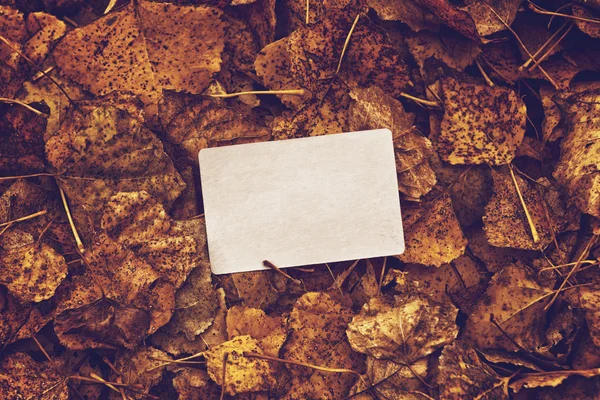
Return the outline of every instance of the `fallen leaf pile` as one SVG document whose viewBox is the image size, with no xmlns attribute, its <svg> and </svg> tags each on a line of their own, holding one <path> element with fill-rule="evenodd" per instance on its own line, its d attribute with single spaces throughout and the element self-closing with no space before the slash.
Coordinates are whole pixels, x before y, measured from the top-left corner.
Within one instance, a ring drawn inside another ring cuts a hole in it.
<svg viewBox="0 0 600 400">
<path fill-rule="evenodd" d="M 600 388 L 600 8 L 599 0 L 549 1 L 493 0 L 189 0 L 0 0 L 0 399 L 171 399 L 192 400 L 241 399 L 597 399 Z M 406 246 L 402 255 L 286 269 L 288 275 L 269 270 L 216 276 L 211 274 L 197 155 L 203 148 L 322 135 L 387 127 L 392 132 Z"/>
</svg>

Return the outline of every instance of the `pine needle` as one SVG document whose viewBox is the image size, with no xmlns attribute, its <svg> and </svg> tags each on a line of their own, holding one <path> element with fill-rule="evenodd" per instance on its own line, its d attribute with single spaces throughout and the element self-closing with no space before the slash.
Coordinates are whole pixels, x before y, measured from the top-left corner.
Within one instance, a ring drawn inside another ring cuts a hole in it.
<svg viewBox="0 0 600 400">
<path fill-rule="evenodd" d="M 64 192 L 59 185 L 59 190 L 65 211 L 75 240 L 79 251 L 82 255 L 85 251 L 85 249 L 73 221 Z"/>
<path fill-rule="evenodd" d="M 244 95 L 268 95 L 266 94 L 273 95 L 297 95 L 301 96 L 305 95 L 306 91 L 305 89 L 290 89 L 286 90 L 279 90 L 257 91 L 248 91 L 226 94 L 206 94 L 206 96 L 217 98 L 231 98 Z"/>
<path fill-rule="evenodd" d="M 593 19 L 582 17 L 561 13 L 549 11 L 544 9 L 533 3 L 529 0 L 529 8 L 534 12 L 539 14 L 556 16 L 565 18 L 570 19 L 578 20 L 584 22 L 600 24 L 600 20 Z"/>
<path fill-rule="evenodd" d="M 556 42 L 549 48 L 547 52 L 542 55 L 534 64 L 529 70 L 531 73 L 537 67 L 539 67 L 540 63 L 545 60 L 556 47 L 566 36 L 571 30 L 573 28 L 574 24 L 571 23 L 566 30 Z"/>
<path fill-rule="evenodd" d="M 41 216 L 47 214 L 47 210 L 42 210 L 35 213 L 31 214 L 9 221 L 2 223 L 0 223 L 0 227 L 8 225 L 12 225 L 14 223 L 21 222 Z"/>
<path fill-rule="evenodd" d="M 269 268 L 273 270 L 277 273 L 292 281 L 297 284 L 301 284 L 301 281 L 297 279 L 293 278 L 274 264 L 267 260 L 264 260 L 263 263 L 264 266 Z"/>
<path fill-rule="evenodd" d="M 304 367 L 316 370 L 323 372 L 332 373 L 348 373 L 357 376 L 362 380 L 361 374 L 355 371 L 349 369 L 324 367 L 306 363 L 295 361 L 278 358 L 265 355 L 248 352 L 243 352 L 243 356 L 249 358 L 254 358 L 283 363 L 286 364 Z"/>
<path fill-rule="evenodd" d="M 107 14 L 108 13 L 113 9 L 117 2 L 117 0 L 110 0 L 109 3 L 105 9 L 103 13 L 103 14 Z"/>
<path fill-rule="evenodd" d="M 532 235 L 534 243 L 538 243 L 540 239 L 539 240 L 539 235 L 536 228 L 533 220 L 530 214 L 521 192 L 520 188 L 515 177 L 512 165 L 509 164 L 509 170 L 519 198 L 525 213 L 527 221 L 529 225 Z"/>
<path fill-rule="evenodd" d="M 24 179 L 36 177 L 47 176 L 54 176 L 53 174 L 47 173 L 34 173 L 36 174 L 22 175 L 16 176 L 0 177 L 0 182 L 4 181 L 13 180 Z"/>
<path fill-rule="evenodd" d="M 563 281 L 560 286 L 556 291 L 554 295 L 547 305 L 545 306 L 544 310 L 548 310 L 556 300 L 558 296 L 564 288 L 567 283 L 571 277 L 575 274 L 581 265 L 583 260 L 586 258 L 590 250 L 595 243 L 598 237 L 595 235 L 591 237 L 591 238 L 579 257 L 576 263 L 573 267 L 569 272 Z"/>
<path fill-rule="evenodd" d="M 342 62 L 353 32 L 359 20 L 359 18 L 361 14 L 359 13 L 356 17 L 347 36 L 343 47 L 335 74 L 337 75 L 339 72 L 341 68 Z"/>
<path fill-rule="evenodd" d="M 53 361 L 52 359 L 45 349 L 38 340 L 34 334 L 32 337 L 32 338 L 40 350 L 44 355 L 47 359 L 48 361 L 52 363 Z"/>
<path fill-rule="evenodd" d="M 440 104 L 434 101 L 426 100 L 407 94 L 408 93 L 401 92 L 399 95 L 402 97 L 412 100 L 420 104 L 428 106 L 437 108 L 441 108 Z"/>
<path fill-rule="evenodd" d="M 310 0 L 306 0 L 306 9 L 305 24 L 308 25 L 309 23 L 309 16 L 310 4 Z"/>
<path fill-rule="evenodd" d="M 494 87 L 495 85 L 493 82 L 482 67 L 480 63 L 477 59 L 475 59 L 475 63 L 480 72 L 484 78 L 486 82 L 490 87 Z"/>
<path fill-rule="evenodd" d="M 224 356 L 222 374 L 222 382 L 221 389 L 220 400 L 223 400 L 225 395 L 226 387 L 226 374 L 227 366 L 229 355 L 229 353 L 225 353 Z"/>
<path fill-rule="evenodd" d="M 34 108 L 27 104 L 17 100 L 6 98 L 0 98 L 0 102 L 4 103 L 13 104 L 19 105 L 38 115 L 47 115 L 42 112 Z"/>
<path fill-rule="evenodd" d="M 522 64 L 518 69 L 521 71 L 529 66 L 531 62 L 535 61 L 534 59 L 541 53 L 562 30 L 566 25 L 567 24 L 563 24 L 557 31 L 553 33 L 549 39 L 541 45 L 539 49 Z"/>
</svg>

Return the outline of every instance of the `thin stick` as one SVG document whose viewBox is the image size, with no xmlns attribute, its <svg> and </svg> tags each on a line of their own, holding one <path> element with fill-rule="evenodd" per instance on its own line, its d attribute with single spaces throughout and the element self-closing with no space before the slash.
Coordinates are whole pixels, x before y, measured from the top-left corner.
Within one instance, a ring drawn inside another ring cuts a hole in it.
<svg viewBox="0 0 600 400">
<path fill-rule="evenodd" d="M 258 91 L 249 91 L 233 93 L 225 94 L 207 94 L 207 96 L 217 98 L 231 98 L 244 95 L 263 95 L 267 94 L 276 95 L 297 95 L 302 96 L 306 93 L 306 89 L 291 89 L 287 90 L 280 90 Z"/>
<path fill-rule="evenodd" d="M 538 272 L 543 272 L 549 270 L 553 270 L 562 268 L 572 266 L 577 264 L 577 262 L 570 262 L 572 263 L 567 263 L 565 264 L 548 267 L 540 269 Z M 579 263 L 581 264 L 590 264 L 587 266 L 591 266 L 599 264 L 600 263 L 594 260 L 584 260 Z"/>
<path fill-rule="evenodd" d="M 359 20 L 359 18 L 361 14 L 359 13 L 356 17 L 347 36 L 343 47 L 335 74 L 337 75 L 339 73 L 345 53 L 348 45 L 350 41 L 351 36 Z"/>
<path fill-rule="evenodd" d="M 49 355 L 45 349 L 38 340 L 34 334 L 32 337 L 32 338 L 38 347 L 47 359 L 48 361 L 53 362 L 52 358 Z"/>
<path fill-rule="evenodd" d="M 387 257 L 384 257 L 381 274 L 380 273 L 380 278 L 378 284 L 378 290 L 377 295 L 380 296 L 383 282 L 385 276 L 387 260 Z"/>
<path fill-rule="evenodd" d="M 110 0 L 109 4 L 108 4 L 103 13 L 103 14 L 107 14 L 109 12 L 113 9 L 117 2 L 117 0 Z"/>
<path fill-rule="evenodd" d="M 310 4 L 310 0 L 306 0 L 306 9 L 305 24 L 308 25 L 309 23 L 309 14 Z"/>
<path fill-rule="evenodd" d="M 543 309 L 547 311 L 552 305 L 555 301 L 558 296 L 572 275 L 574 275 L 579 268 L 582 262 L 587 256 L 591 248 L 595 243 L 598 237 L 594 235 L 590 240 L 582 252 L 573 268 L 569 272 L 549 302 Z"/>
<path fill-rule="evenodd" d="M 492 70 L 494 72 L 505 81 L 510 84 L 514 84 L 514 81 L 511 80 L 507 78 L 493 65 L 482 55 L 481 57 L 485 62 Z"/>
<path fill-rule="evenodd" d="M 490 87 L 494 87 L 495 85 L 488 75 L 487 74 L 482 67 L 480 63 L 476 58 L 475 60 L 476 66 L 477 66 L 480 72 L 484 78 L 486 82 Z"/>
<path fill-rule="evenodd" d="M 143 389 L 144 388 L 140 385 L 136 384 L 125 384 L 114 382 L 104 381 L 98 381 L 100 380 L 94 378 L 90 378 L 78 375 L 72 375 L 74 376 L 69 376 L 69 379 L 79 380 L 87 382 L 104 384 L 109 383 L 116 387 L 133 388 L 139 389 Z"/>
<path fill-rule="evenodd" d="M 64 192 L 60 186 L 59 185 L 59 190 L 65 211 L 73 234 L 79 251 L 82 255 L 85 251 L 85 249 L 82 242 L 80 238 L 77 230 L 73 222 L 69 208 L 67 202 Z"/>
<path fill-rule="evenodd" d="M 43 215 L 47 213 L 47 210 L 42 210 L 35 213 L 6 222 L 2 223 L 0 223 L 0 227 L 13 224 L 14 223 L 20 222 L 35 218 L 39 216 Z"/>
<path fill-rule="evenodd" d="M 523 197 L 519 186 L 515 177 L 512 165 L 509 165 L 509 170 L 519 198 L 525 212 L 526 218 L 530 228 L 532 235 L 534 243 L 539 243 L 539 235 L 528 209 Z"/>
<path fill-rule="evenodd" d="M 540 63 L 546 59 L 559 43 L 563 40 L 573 27 L 574 24 L 571 23 L 564 33 L 561 36 L 548 50 L 546 53 L 539 58 L 529 70 L 530 72 L 534 70 L 535 70 L 536 67 L 539 67 Z"/>
<path fill-rule="evenodd" d="M 120 393 L 120 390 L 115 387 L 114 385 L 109 382 L 108 382 L 101 377 L 96 374 L 92 372 L 90 373 L 90 377 L 91 377 L 103 383 L 108 387 L 114 391 L 118 393 Z"/>
<path fill-rule="evenodd" d="M 403 92 L 402 93 L 401 91 L 400 96 L 414 101 L 420 104 L 421 104 L 432 107 L 441 108 L 440 104 L 434 101 L 426 100 L 418 98 Z"/>
<path fill-rule="evenodd" d="M 0 102 L 4 103 L 15 104 L 19 105 L 38 115 L 47 115 L 32 107 L 27 104 L 17 100 L 6 98 L 0 98 Z"/>
<path fill-rule="evenodd" d="M 36 82 L 46 75 L 47 74 L 48 74 L 56 67 L 52 66 L 47 68 L 42 72 L 38 72 L 30 79 L 34 82 Z"/>
<path fill-rule="evenodd" d="M 549 15 L 562 17 L 581 21 L 585 22 L 594 23 L 600 24 L 600 20 L 593 19 L 566 14 L 549 11 L 544 9 L 529 1 L 529 5 L 530 9 L 536 13 L 545 15 Z"/>
<path fill-rule="evenodd" d="M 534 57 L 535 58 L 542 52 L 544 48 L 549 45 L 552 40 L 557 36 L 566 25 L 567 24 L 563 24 L 557 31 L 553 33 L 549 39 L 541 45 L 539 49 L 521 65 L 518 69 L 520 71 L 528 67 L 530 63 L 534 61 Z"/>
<path fill-rule="evenodd" d="M 225 395 L 226 387 L 226 375 L 227 365 L 229 354 L 230 353 L 225 353 L 224 356 L 222 374 L 222 385 L 221 389 L 220 400 L 223 400 Z"/>
<path fill-rule="evenodd" d="M 492 7 L 484 3 L 484 5 L 488 7 L 502 23 L 513 35 L 524 50 L 530 58 L 534 58 L 530 51 L 527 48 L 518 35 L 497 13 Z M 542 67 L 540 67 L 540 70 L 553 86 L 558 90 L 559 88 L 555 81 L 552 79 Z"/>
<path fill-rule="evenodd" d="M 193 365 L 200 364 L 204 364 L 207 362 L 203 361 L 187 361 L 171 360 L 160 358 L 150 357 L 150 359 L 163 362 L 178 364 L 189 364 Z"/>
<path fill-rule="evenodd" d="M 53 174 L 47 173 L 34 173 L 36 174 L 22 175 L 16 176 L 0 177 L 0 182 L 9 180 L 24 179 L 35 177 L 48 176 L 54 176 Z"/>
<path fill-rule="evenodd" d="M 192 355 L 190 356 L 184 357 L 179 359 L 166 361 L 162 364 L 157 365 L 151 368 L 147 369 L 147 373 L 157 369 L 173 363 L 177 363 L 182 361 L 186 361 L 194 358 L 204 356 L 205 352 L 204 351 Z"/>
<path fill-rule="evenodd" d="M 282 270 L 269 261 L 264 259 L 263 264 L 263 265 L 273 270 L 279 274 L 292 281 L 298 284 L 301 284 L 301 281 L 297 279 L 293 278 Z"/>
<path fill-rule="evenodd" d="M 306 363 L 289 360 L 282 359 L 275 357 L 248 352 L 243 352 L 243 356 L 249 358 L 256 358 L 265 360 L 278 362 L 286 364 L 300 366 L 309 368 L 323 372 L 334 373 L 347 373 L 355 375 L 362 379 L 361 374 L 355 371 L 349 369 L 335 368 L 324 367 Z"/>
</svg>

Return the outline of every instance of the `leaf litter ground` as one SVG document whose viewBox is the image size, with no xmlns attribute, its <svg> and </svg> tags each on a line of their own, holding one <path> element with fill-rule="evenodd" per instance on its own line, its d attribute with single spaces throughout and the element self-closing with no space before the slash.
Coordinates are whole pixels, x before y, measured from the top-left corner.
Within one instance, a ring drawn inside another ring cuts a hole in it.
<svg viewBox="0 0 600 400">
<path fill-rule="evenodd" d="M 595 399 L 600 388 L 600 163 L 600 5 L 599 1 L 441 0 L 226 0 L 162 1 L 0 0 L 0 393 L 7 399 L 374 399 Z M 210 273 L 196 154 L 207 147 L 320 135 L 383 127 L 392 130 L 407 252 L 397 256 L 278 270 L 264 271 L 215 276 Z"/>
</svg>

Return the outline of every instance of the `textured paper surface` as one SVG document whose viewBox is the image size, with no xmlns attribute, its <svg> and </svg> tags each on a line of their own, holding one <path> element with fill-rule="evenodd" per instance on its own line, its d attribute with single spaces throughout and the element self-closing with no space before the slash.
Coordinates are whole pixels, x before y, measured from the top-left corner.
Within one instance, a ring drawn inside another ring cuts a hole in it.
<svg viewBox="0 0 600 400">
<path fill-rule="evenodd" d="M 220 274 L 266 269 L 261 263 L 267 259 L 279 267 L 288 267 L 399 254 L 404 251 L 404 245 L 393 143 L 391 132 L 385 129 L 203 149 L 199 154 L 202 189 L 204 201 L 209 254 L 213 272 Z"/>
</svg>

